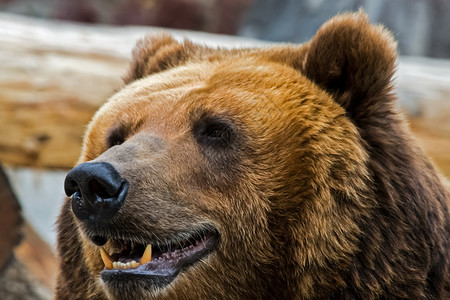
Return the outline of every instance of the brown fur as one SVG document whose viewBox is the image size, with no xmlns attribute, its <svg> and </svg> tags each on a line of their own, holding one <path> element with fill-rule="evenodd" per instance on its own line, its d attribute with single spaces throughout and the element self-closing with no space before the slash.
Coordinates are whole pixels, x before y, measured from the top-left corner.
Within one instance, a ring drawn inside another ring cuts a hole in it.
<svg viewBox="0 0 450 300">
<path fill-rule="evenodd" d="M 262 49 L 214 50 L 187 42 L 179 43 L 166 35 L 144 39 L 135 49 L 130 71 L 125 80 L 129 85 L 109 100 L 97 113 L 87 130 L 80 163 L 92 160 L 110 162 L 131 184 L 127 199 L 108 235 L 128 238 L 140 242 L 186 230 L 203 223 L 213 224 L 220 233 L 220 245 L 207 258 L 184 271 L 166 288 L 147 291 L 134 284 L 114 292 L 102 286 L 98 276 L 103 267 L 97 247 L 87 238 L 88 230 L 72 215 L 69 198 L 65 202 L 58 223 L 59 232 L 58 249 L 61 260 L 56 299 L 139 299 L 143 298 L 178 299 L 450 299 L 449 195 L 442 178 L 417 146 L 396 106 L 391 80 L 395 70 L 396 50 L 392 36 L 382 27 L 370 25 L 364 13 L 339 15 L 327 22 L 310 42 L 302 45 L 280 45 Z M 220 149 L 200 143 L 196 136 L 196 126 L 202 126 L 205 119 L 219 116 L 232 128 L 233 140 Z M 108 242 L 104 248 L 113 250 Z"/>
</svg>

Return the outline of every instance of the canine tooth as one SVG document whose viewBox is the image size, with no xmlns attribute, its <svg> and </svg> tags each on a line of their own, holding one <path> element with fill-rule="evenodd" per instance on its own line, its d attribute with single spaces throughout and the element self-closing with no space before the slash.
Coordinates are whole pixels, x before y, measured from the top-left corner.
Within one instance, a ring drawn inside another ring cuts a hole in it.
<svg viewBox="0 0 450 300">
<path fill-rule="evenodd" d="M 113 268 L 116 269 L 118 268 L 117 262 L 113 262 Z"/>
<path fill-rule="evenodd" d="M 103 262 L 104 262 L 106 269 L 112 269 L 113 267 L 113 262 L 114 262 L 110 255 L 107 252 L 102 246 L 100 249 L 100 251 L 101 257 Z"/>
<path fill-rule="evenodd" d="M 152 248 L 151 244 L 148 244 L 144 252 L 140 261 L 140 265 L 145 264 L 151 261 L 152 249 Z"/>
</svg>

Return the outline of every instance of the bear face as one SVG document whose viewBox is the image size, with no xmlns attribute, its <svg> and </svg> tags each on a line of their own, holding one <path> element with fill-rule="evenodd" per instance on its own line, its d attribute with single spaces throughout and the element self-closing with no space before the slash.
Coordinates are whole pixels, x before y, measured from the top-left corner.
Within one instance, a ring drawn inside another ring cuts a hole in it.
<svg viewBox="0 0 450 300">
<path fill-rule="evenodd" d="M 220 50 L 206 48 L 188 42 L 180 43 L 165 35 L 145 39 L 138 44 L 126 81 L 128 85 L 111 98 L 95 115 L 86 133 L 79 165 L 67 175 L 65 188 L 68 195 L 59 218 L 58 251 L 61 259 L 56 298 L 157 299 L 228 299 L 267 298 L 282 299 L 411 297 L 416 298 L 444 297 L 448 276 L 449 254 L 449 231 L 448 194 L 438 174 L 413 142 L 393 101 L 391 82 L 396 57 L 395 44 L 388 33 L 379 27 L 370 26 L 362 13 L 338 16 L 323 26 L 311 42 L 301 45 L 283 45 L 260 49 Z"/>
</svg>

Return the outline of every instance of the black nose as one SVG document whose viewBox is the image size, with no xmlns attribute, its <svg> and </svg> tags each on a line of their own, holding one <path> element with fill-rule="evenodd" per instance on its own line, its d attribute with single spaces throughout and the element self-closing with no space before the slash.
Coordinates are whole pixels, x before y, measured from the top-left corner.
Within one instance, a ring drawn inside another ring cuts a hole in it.
<svg viewBox="0 0 450 300">
<path fill-rule="evenodd" d="M 125 200 L 128 190 L 129 183 L 125 179 L 121 177 L 118 171 L 111 164 L 104 162 L 95 162 L 93 163 L 83 163 L 72 169 L 67 175 L 65 179 L 64 186 L 65 192 L 68 197 L 72 196 L 72 209 L 75 215 L 82 221 L 106 221 L 110 219 L 119 211 Z"/>
</svg>

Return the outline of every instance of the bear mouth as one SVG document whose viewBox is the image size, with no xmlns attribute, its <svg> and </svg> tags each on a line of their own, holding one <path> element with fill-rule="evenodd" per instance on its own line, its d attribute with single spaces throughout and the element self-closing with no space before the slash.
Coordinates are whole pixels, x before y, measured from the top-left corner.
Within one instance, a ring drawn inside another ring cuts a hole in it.
<svg viewBox="0 0 450 300">
<path fill-rule="evenodd" d="M 196 230 L 191 233 L 182 233 L 167 239 L 158 239 L 157 243 L 136 244 L 129 240 L 124 240 L 111 238 L 110 241 L 113 249 L 119 249 L 110 255 L 102 246 L 100 252 L 105 267 L 100 274 L 102 280 L 108 285 L 114 285 L 123 286 L 126 282 L 143 287 L 163 287 L 173 281 L 177 276 L 181 272 L 204 258 L 216 248 L 220 239 L 220 235 L 216 229 L 208 228 L 209 229 Z"/>
</svg>

